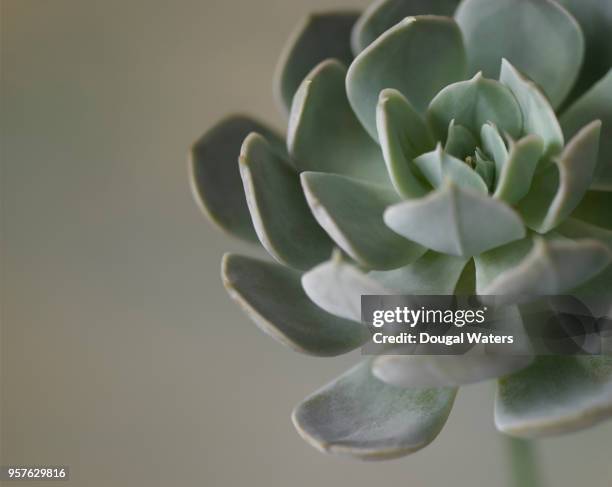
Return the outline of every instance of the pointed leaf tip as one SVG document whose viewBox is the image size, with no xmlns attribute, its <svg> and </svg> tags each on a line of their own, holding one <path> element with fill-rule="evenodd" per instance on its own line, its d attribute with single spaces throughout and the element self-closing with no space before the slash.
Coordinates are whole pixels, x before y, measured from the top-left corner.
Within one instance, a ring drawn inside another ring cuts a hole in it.
<svg viewBox="0 0 612 487">
<path fill-rule="evenodd" d="M 391 269 L 412 262 L 421 256 L 426 249 L 402 237 L 388 228 L 383 221 L 383 214 L 386 207 L 399 201 L 398 197 L 392 189 L 344 176 L 310 172 L 301 173 L 302 185 L 306 199 L 315 218 L 337 245 L 358 262 L 367 267 L 377 269 Z"/>
<path fill-rule="evenodd" d="M 422 15 L 435 15 L 451 17 L 460 0 L 378 0 L 370 5 L 363 13 L 354 26 L 351 37 L 351 43 L 354 54 L 358 54 L 385 32 L 406 17 Z"/>
<path fill-rule="evenodd" d="M 469 73 L 474 73 L 482 69 L 486 77 L 497 77 L 503 56 L 529 77 L 542 87 L 554 108 L 558 107 L 566 97 L 578 76 L 584 54 L 584 38 L 579 25 L 566 10 L 553 0 L 495 0 L 463 0 L 454 16 L 463 33 L 469 62 Z"/>
<path fill-rule="evenodd" d="M 536 238 L 531 249 L 525 254 L 525 247 L 517 248 L 518 253 L 512 252 L 509 260 L 497 254 L 498 261 L 503 259 L 512 264 L 503 271 L 497 267 L 495 275 L 488 283 L 481 293 L 487 295 L 506 295 L 517 296 L 526 295 L 533 296 L 562 294 L 571 290 L 586 282 L 598 274 L 608 266 L 612 260 L 612 253 L 604 243 L 594 240 L 585 239 L 572 241 Z M 496 262 L 490 263 L 486 260 L 479 260 L 476 264 L 486 266 L 481 270 L 489 275 L 494 274 L 485 268 L 490 265 L 497 266 Z"/>
<path fill-rule="evenodd" d="M 473 134 L 465 127 L 457 123 L 455 119 L 452 119 L 449 125 L 444 151 L 461 160 L 464 160 L 475 153 L 478 143 Z"/>
<path fill-rule="evenodd" d="M 352 107 L 360 121 L 373 138 L 377 138 L 376 117 L 376 110 L 379 94 L 384 88 L 393 88 L 401 92 L 419 113 L 423 113 L 433 96 L 446 85 L 463 78 L 465 70 L 465 56 L 461 34 L 455 22 L 451 18 L 430 16 L 406 18 L 388 30 L 356 57 L 349 69 L 346 80 L 348 97 Z M 417 66 L 419 69 L 397 69 L 401 67 Z M 428 51 L 421 48 L 425 45 L 429 46 Z"/>
<path fill-rule="evenodd" d="M 481 73 L 477 73 L 472 79 L 451 84 L 442 89 L 431 102 L 427 110 L 428 119 L 435 133 L 441 139 L 446 136 L 449 125 L 452 120 L 468 129 L 475 134 L 480 134 L 482 126 L 489 122 L 499 127 L 500 131 L 509 133 L 513 137 L 519 137 L 523 126 L 522 115 L 515 98 L 507 87 L 495 80 L 484 78 Z"/>
<path fill-rule="evenodd" d="M 544 153 L 544 144 L 541 138 L 536 135 L 529 135 L 516 142 L 511 141 L 509 153 L 505 162 L 501 167 L 498 175 L 497 184 L 494 197 L 505 201 L 510 204 L 515 204 L 528 194 L 537 168 L 541 158 Z"/>
<path fill-rule="evenodd" d="M 480 176 L 464 162 L 446 153 L 439 143 L 437 147 L 434 151 L 419 155 L 414 161 L 414 163 L 432 186 L 437 189 L 442 186 L 447 182 L 451 182 L 459 187 L 484 195 L 488 194 L 488 187 Z"/>
<path fill-rule="evenodd" d="M 528 226 L 540 233 L 545 233 L 553 229 L 569 216 L 578 206 L 592 183 L 594 173 L 597 162 L 601 121 L 594 121 L 582 129 L 568 144 L 561 155 L 549 166 L 535 177 L 530 191 L 524 199 L 519 203 L 519 210 Z"/>
<path fill-rule="evenodd" d="M 317 171 L 329 173 L 343 174 L 382 184 L 389 184 L 380 149 L 363 128 L 350 107 L 345 90 L 346 67 L 338 61 L 328 59 L 317 65 L 305 78 L 294 97 L 289 120 L 287 143 L 292 158 L 298 171 Z"/>
<path fill-rule="evenodd" d="M 502 62 L 500 81 L 510 89 L 516 98 L 520 107 L 523 116 L 524 128 L 523 133 L 528 134 L 533 134 L 542 138 L 544 143 L 544 153 L 549 156 L 558 154 L 564 147 L 564 136 L 553 108 L 548 100 L 537 85 L 518 71 L 505 57 Z"/>
<path fill-rule="evenodd" d="M 321 308 L 334 315 L 356 321 L 361 322 L 361 295 L 378 294 L 382 295 L 389 294 L 389 290 L 384 287 L 378 282 L 371 278 L 349 263 L 344 262 L 340 254 L 335 252 L 331 260 L 318 265 L 302 276 L 302 285 L 309 298 Z"/>
<path fill-rule="evenodd" d="M 580 131 L 584 125 L 599 118 L 603 122 L 600 140 L 600 147 L 597 166 L 595 171 L 591 190 L 612 191 L 612 68 L 606 75 L 594 85 L 580 98 L 564 112 L 561 118 L 562 127 L 567 137 L 572 137 Z M 610 10 L 612 16 L 612 6 Z"/>
<path fill-rule="evenodd" d="M 385 89 L 380 92 L 376 113 L 376 119 L 377 133 L 389 176 L 397 192 L 406 198 L 423 197 L 429 189 L 415 169 L 413 158 L 434 148 L 434 141 L 426 124 L 420 115 L 400 92 L 394 89 Z"/>
<path fill-rule="evenodd" d="M 525 234 L 525 229 L 518 215 L 507 205 L 486 195 L 463 189 L 448 182 L 442 187 L 423 198 L 403 202 L 390 207 L 385 211 L 384 218 L 385 222 L 391 229 L 428 248 L 444 253 L 460 256 L 473 256 L 509 242 L 523 238 Z"/>
</svg>

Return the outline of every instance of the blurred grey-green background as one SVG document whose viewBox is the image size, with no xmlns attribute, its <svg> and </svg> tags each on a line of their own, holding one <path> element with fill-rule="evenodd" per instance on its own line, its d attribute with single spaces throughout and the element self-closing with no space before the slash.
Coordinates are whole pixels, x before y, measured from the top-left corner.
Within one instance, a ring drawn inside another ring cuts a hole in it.
<svg viewBox="0 0 612 487">
<path fill-rule="evenodd" d="M 357 356 L 319 360 L 294 354 L 262 335 L 228 299 L 219 279 L 219 263 L 223 251 L 254 252 L 216 232 L 198 212 L 188 191 L 186 149 L 208 127 L 227 112 L 246 111 L 283 127 L 271 95 L 271 75 L 282 44 L 300 18 L 312 10 L 366 5 L 365 0 L 1 0 L 1 324 L 1 464 L 69 464 L 74 486 L 233 486 L 310 485 L 504 486 L 506 474 L 503 443 L 494 430 L 492 414 L 494 384 L 463 388 L 446 428 L 431 446 L 411 457 L 386 463 L 362 463 L 320 455 L 297 436 L 288 418 L 293 404 L 346 368 Z M 538 443 L 549 486 L 612 486 L 612 423 L 593 430 Z"/>
</svg>

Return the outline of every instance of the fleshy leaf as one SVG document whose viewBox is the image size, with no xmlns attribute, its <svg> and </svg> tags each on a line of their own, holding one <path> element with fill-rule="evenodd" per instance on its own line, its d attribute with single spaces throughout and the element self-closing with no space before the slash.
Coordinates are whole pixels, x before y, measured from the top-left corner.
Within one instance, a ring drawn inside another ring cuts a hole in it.
<svg viewBox="0 0 612 487">
<path fill-rule="evenodd" d="M 319 356 L 334 356 L 348 352 L 362 345 L 369 336 L 365 327 L 359 323 L 338 318 L 322 310 L 312 303 L 302 289 L 299 272 L 274 263 L 237 255 L 226 254 L 223 259 L 222 268 L 222 276 L 224 284 L 230 295 L 242 308 L 262 331 L 281 343 L 299 352 Z"/>
<path fill-rule="evenodd" d="M 426 249 L 409 241 L 390 230 L 383 221 L 384 210 L 390 205 L 398 202 L 399 198 L 392 189 L 343 176 L 321 173 L 306 172 L 301 175 L 303 190 L 313 215 L 334 241 L 349 255 L 364 266 L 376 269 L 391 269 L 412 262 L 425 253 Z"/>
<path fill-rule="evenodd" d="M 302 284 L 306 293 L 313 302 L 326 311 L 337 316 L 357 321 L 361 321 L 361 295 L 388 295 L 398 293 L 420 295 L 436 294 L 445 295 L 453 294 L 466 265 L 467 259 L 436 253 L 431 251 L 412 264 L 390 271 L 372 271 L 366 274 L 354 266 L 344 261 L 339 251 L 335 251 L 330 261 L 320 264 L 303 275 Z"/>
<path fill-rule="evenodd" d="M 406 18 L 383 34 L 363 51 L 353 62 L 349 69 L 346 82 L 349 101 L 358 118 L 373 138 L 377 138 L 376 117 L 376 108 L 380 92 L 387 88 L 394 88 L 401 92 L 419 113 L 423 113 L 433 96 L 445 86 L 464 77 L 465 70 L 465 54 L 460 30 L 451 18 L 428 16 Z"/>
<path fill-rule="evenodd" d="M 487 77 L 497 77 L 503 56 L 522 72 L 541 86 L 555 108 L 564 100 L 577 78 L 581 66 L 584 53 L 584 39 L 579 25 L 569 13 L 552 0 L 495 0 L 463 0 L 454 16 L 463 31 L 469 63 L 469 74 L 482 70 Z"/>
<path fill-rule="evenodd" d="M 571 216 L 578 219 L 591 223 L 598 226 L 612 230 L 612 192 L 596 191 L 588 191 L 576 209 Z"/>
<path fill-rule="evenodd" d="M 604 243 L 612 250 L 612 230 L 603 228 L 577 219 L 569 218 L 558 227 L 557 231 L 562 235 L 572 239 L 583 239 L 585 238 L 594 239 Z"/>
<path fill-rule="evenodd" d="M 290 155 L 299 171 L 316 171 L 341 174 L 365 179 L 370 181 L 389 184 L 389 180 L 380 151 L 380 148 L 365 131 L 355 116 L 348 102 L 345 91 L 346 67 L 334 60 L 325 60 L 309 73 L 295 95 L 290 116 L 287 140 Z"/>
<path fill-rule="evenodd" d="M 261 135 L 253 133 L 246 138 L 241 149 L 239 164 L 248 206 L 256 232 L 262 244 L 273 257 L 280 262 L 301 269 L 307 269 L 327 258 L 332 249 L 332 243 L 322 229 L 318 226 L 309 209 L 300 187 L 299 176 L 271 147 Z"/>
<path fill-rule="evenodd" d="M 544 152 L 544 145 L 541 138 L 536 135 L 529 135 L 516 142 L 510 140 L 510 151 L 507 160 L 498 173 L 498 180 L 495 192 L 494 197 L 505 201 L 511 204 L 515 204 L 528 194 L 538 164 Z"/>
<path fill-rule="evenodd" d="M 561 155 L 551 165 L 535 176 L 530 192 L 520 203 L 519 208 L 528 227 L 533 229 L 540 233 L 545 233 L 553 229 L 574 211 L 587 191 L 591 183 L 597 160 L 601 122 L 595 121 L 582 129 L 568 144 Z"/>
<path fill-rule="evenodd" d="M 506 164 L 508 159 L 508 150 L 501 135 L 500 134 L 496 126 L 489 122 L 481 126 L 481 135 L 482 147 L 495 163 L 496 173 L 497 175 L 501 174 L 503 168 Z"/>
<path fill-rule="evenodd" d="M 450 295 L 454 293 L 457 285 L 467 262 L 465 258 L 429 251 L 415 262 L 407 266 L 389 271 L 372 271 L 368 275 L 386 288 L 397 293 L 420 295 Z"/>
<path fill-rule="evenodd" d="M 351 38 L 353 52 L 357 55 L 383 33 L 406 17 L 420 15 L 438 15 L 451 17 L 457 6 L 459 0 L 379 0 L 366 9 L 354 26 Z"/>
<path fill-rule="evenodd" d="M 612 416 L 612 356 L 574 356 L 570 357 L 550 356 L 542 356 L 537 358 L 534 364 L 522 371 L 500 380 L 495 409 L 495 420 L 498 430 L 511 435 L 525 437 L 535 437 L 570 432 L 588 427 Z"/>
<path fill-rule="evenodd" d="M 356 11 L 348 11 L 344 12 L 337 12 L 314 14 L 308 16 L 298 25 L 284 48 L 276 68 L 274 76 L 274 92 L 279 105 L 288 113 L 291 107 L 293 97 L 305 76 L 318 64 L 325 59 L 333 58 L 339 60 L 347 65 L 352 61 L 353 57 L 350 46 L 350 37 L 352 28 L 359 15 Z"/>
<path fill-rule="evenodd" d="M 477 353 L 462 355 L 382 355 L 374 359 L 372 372 L 374 376 L 386 383 L 400 387 L 442 387 L 457 386 L 475 383 L 509 374 L 525 368 L 533 361 L 533 356 L 526 354 L 510 354 L 506 355 L 496 354 Z"/>
<path fill-rule="evenodd" d="M 402 202 L 387 209 L 384 215 L 385 223 L 396 232 L 424 246 L 443 253 L 461 256 L 474 256 L 493 248 L 524 237 L 525 230 L 519 217 L 508 205 L 487 196 L 464 190 L 448 181 L 443 187 L 421 199 Z"/>
<path fill-rule="evenodd" d="M 612 253 L 605 244 L 595 240 L 586 239 L 577 241 L 565 240 L 547 240 L 536 238 L 531 249 L 518 263 L 514 262 L 525 248 L 517 246 L 509 250 L 504 261 L 493 262 L 493 267 L 487 267 L 487 261 L 482 258 L 476 260 L 477 274 L 481 281 L 488 281 L 485 285 L 479 284 L 479 293 L 486 295 L 508 295 L 513 296 L 528 295 L 533 296 L 562 294 L 582 284 L 595 276 L 608 266 L 612 260 Z M 500 258 L 500 254 L 487 256 L 489 265 L 496 258 Z M 505 263 L 511 263 L 505 271 L 499 272 Z"/>
<path fill-rule="evenodd" d="M 471 190 L 477 193 L 487 194 L 488 190 L 486 185 L 482 178 L 465 163 L 451 155 L 444 152 L 440 144 L 434 151 L 421 155 L 414 160 L 415 165 L 419 168 L 421 172 L 433 187 L 438 188 L 443 185 L 446 181 L 450 181 L 460 187 L 466 189 Z"/>
<path fill-rule="evenodd" d="M 365 361 L 310 396 L 294 410 L 292 417 L 295 426 L 302 437 L 314 447 L 324 452 L 371 460 L 393 458 L 412 453 L 428 445 L 438 434 L 444 425 L 452 407 L 456 393 L 455 388 L 429 389 L 403 389 L 386 385 L 371 374 L 369 361 Z"/>
<path fill-rule="evenodd" d="M 474 258 L 476 269 L 476 292 L 481 295 L 487 295 L 486 290 L 490 283 L 499 275 L 515 267 L 520 264 L 533 248 L 533 240 L 530 236 L 513 242 L 481 254 Z"/>
<path fill-rule="evenodd" d="M 478 145 L 477 141 L 473 134 L 466 128 L 456 123 L 454 119 L 450 122 L 445 147 L 444 148 L 445 152 L 463 160 L 474 153 Z"/>
<path fill-rule="evenodd" d="M 558 2 L 567 8 L 580 24 L 585 37 L 586 45 L 585 57 L 580 76 L 571 95 L 578 96 L 583 93 L 607 72 L 612 64 L 612 45 L 610 41 L 610 33 L 612 29 L 612 3 L 606 0 L 558 0 Z"/>
<path fill-rule="evenodd" d="M 489 192 L 490 192 L 494 189 L 496 176 L 496 169 L 495 162 L 488 160 L 481 150 L 477 148 L 475 154 L 474 171 L 481 177 L 485 184 Z"/>
<path fill-rule="evenodd" d="M 572 137 L 586 124 L 598 118 L 603 121 L 598 162 L 591 189 L 612 191 L 612 68 L 605 77 L 596 84 L 583 96 L 578 100 L 565 112 L 561 118 L 562 127 L 567 137 Z"/>
<path fill-rule="evenodd" d="M 594 318 L 607 317 L 608 321 L 612 320 L 612 263 L 593 278 L 573 289 L 568 293 L 578 299 L 589 308 Z M 608 246 L 608 250 L 612 251 L 612 230 L 608 230 L 575 220 L 569 219 L 559 228 L 559 232 L 568 237 L 575 239 L 586 235 Z M 612 335 L 608 332 L 607 337 L 602 339 L 602 346 L 606 347 L 606 340 L 608 349 L 605 349 L 609 356 L 612 351 Z"/>
<path fill-rule="evenodd" d="M 385 295 L 390 293 L 385 287 L 350 264 L 343 261 L 340 253 L 336 250 L 331 260 L 318 265 L 302 276 L 302 286 L 307 295 L 317 306 L 334 315 L 356 321 L 361 321 L 361 296 L 370 294 L 379 295 Z"/>
<path fill-rule="evenodd" d="M 376 117 L 378 137 L 389 175 L 394 187 L 400 195 L 409 198 L 419 197 L 424 195 L 430 190 L 414 169 L 413 159 L 418 155 L 430 150 L 434 147 L 433 139 L 424 121 L 421 117 L 400 92 L 393 89 L 385 89 L 380 93 Z"/>
<path fill-rule="evenodd" d="M 555 155 L 563 149 L 564 143 L 564 136 L 554 111 L 548 100 L 535 83 L 525 77 L 507 60 L 503 59 L 501 68 L 500 81 L 510 89 L 518 101 L 523 117 L 523 133 L 528 134 L 534 134 L 540 136 L 544 142 L 544 152 L 548 155 Z"/>
<path fill-rule="evenodd" d="M 487 122 L 491 122 L 504 131 L 515 137 L 520 135 L 522 127 L 522 115 L 516 100 L 508 88 L 497 81 L 483 77 L 481 73 L 477 73 L 471 80 L 462 81 L 449 85 L 439 92 L 431 102 L 427 112 L 430 123 L 435 133 L 441 138 L 446 135 L 449 124 L 453 120 L 469 129 L 472 133 L 480 134 L 482 126 Z"/>
<path fill-rule="evenodd" d="M 191 148 L 189 162 L 189 173 L 193 195 L 202 210 L 212 222 L 231 235 L 248 241 L 257 242 L 257 236 L 252 224 L 244 193 L 237 163 L 242 142 L 249 133 L 256 131 L 266 136 L 277 150 L 284 153 L 284 142 L 282 138 L 266 126 L 248 116 L 234 115 L 223 120 L 206 132 Z"/>
</svg>

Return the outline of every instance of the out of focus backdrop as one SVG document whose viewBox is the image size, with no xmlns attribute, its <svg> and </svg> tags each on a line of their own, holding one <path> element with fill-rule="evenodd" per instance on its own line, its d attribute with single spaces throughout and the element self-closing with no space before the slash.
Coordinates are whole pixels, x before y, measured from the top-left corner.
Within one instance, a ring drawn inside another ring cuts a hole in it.
<svg viewBox="0 0 612 487">
<path fill-rule="evenodd" d="M 290 411 L 298 401 L 348 367 L 358 356 L 317 360 L 290 352 L 263 335 L 226 296 L 218 274 L 223 251 L 258 253 L 220 234 L 199 213 L 189 191 L 185 158 L 190 144 L 222 115 L 243 110 L 282 128 L 284 122 L 275 107 L 271 92 L 272 71 L 282 46 L 296 23 L 310 11 L 365 6 L 365 0 L 1 0 L 1 304 L 1 464 L 70 465 L 73 486 L 307 486 L 318 485 L 505 486 L 504 443 L 493 427 L 493 382 L 462 389 L 446 428 L 431 446 L 411 457 L 384 463 L 362 463 L 320 454 L 300 439 L 290 422 Z M 537 443 L 549 486 L 612 486 L 612 423 L 593 430 Z"/>
</svg>

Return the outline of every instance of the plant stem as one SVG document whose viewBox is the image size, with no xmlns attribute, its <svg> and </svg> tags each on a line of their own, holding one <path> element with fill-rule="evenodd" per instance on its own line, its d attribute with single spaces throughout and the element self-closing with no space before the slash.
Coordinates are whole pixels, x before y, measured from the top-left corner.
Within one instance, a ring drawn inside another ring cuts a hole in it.
<svg viewBox="0 0 612 487">
<path fill-rule="evenodd" d="M 533 442 L 508 436 L 506 436 L 506 446 L 510 459 L 510 464 L 511 476 L 514 483 L 510 484 L 514 487 L 539 487 L 542 485 L 540 481 L 537 465 L 536 454 Z"/>
</svg>

